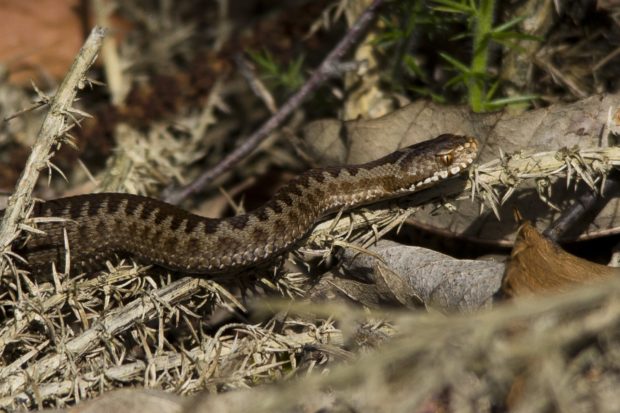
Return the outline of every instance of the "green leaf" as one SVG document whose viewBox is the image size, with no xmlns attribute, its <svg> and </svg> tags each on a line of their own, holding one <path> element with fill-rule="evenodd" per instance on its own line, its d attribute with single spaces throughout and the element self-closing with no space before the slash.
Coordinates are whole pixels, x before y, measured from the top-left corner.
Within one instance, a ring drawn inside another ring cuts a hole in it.
<svg viewBox="0 0 620 413">
<path fill-rule="evenodd" d="M 406 54 L 403 58 L 403 63 L 406 69 L 412 74 L 416 76 L 426 82 L 427 77 L 423 70 L 419 66 L 415 60 L 414 56 L 410 54 Z"/>
<path fill-rule="evenodd" d="M 266 49 L 261 52 L 248 51 L 248 53 L 254 62 L 259 66 L 259 70 L 267 73 L 268 75 L 273 76 L 277 75 L 278 71 L 278 67 L 271 54 Z"/>
<path fill-rule="evenodd" d="M 438 103 L 446 103 L 446 99 L 443 96 L 433 92 L 432 90 L 426 87 L 420 87 L 412 86 L 408 88 L 408 89 L 422 96 L 429 97 L 435 102 Z"/>
<path fill-rule="evenodd" d="M 526 16 L 519 16 L 515 18 L 492 29 L 493 32 L 501 32 L 507 30 L 512 27 L 517 25 L 521 22 L 525 20 Z"/>
<path fill-rule="evenodd" d="M 491 87 L 486 94 L 485 99 L 487 102 L 492 99 L 492 98 L 497 91 L 498 88 L 500 84 L 500 80 L 496 80 L 492 85 Z"/>
<path fill-rule="evenodd" d="M 443 52 L 439 52 L 440 56 L 450 63 L 451 65 L 459 71 L 466 74 L 470 74 L 471 72 L 470 68 L 466 65 L 455 58 L 446 53 Z"/>
<path fill-rule="evenodd" d="M 283 88 L 287 90 L 293 90 L 297 88 L 303 83 L 302 68 L 304 60 L 304 55 L 300 56 L 284 67 L 279 65 L 268 50 L 263 50 L 262 52 L 248 51 L 248 54 L 258 67 L 261 77 L 272 82 L 272 86 Z"/>
<path fill-rule="evenodd" d="M 539 36 L 531 35 L 518 32 L 491 32 L 490 35 L 492 39 L 496 41 L 505 40 L 522 40 L 541 41 L 544 39 Z"/>
<path fill-rule="evenodd" d="M 465 82 L 466 76 L 462 74 L 458 74 L 460 75 L 455 76 L 447 81 L 444 85 L 445 88 L 450 88 L 453 86 L 460 84 L 464 84 Z"/>
<path fill-rule="evenodd" d="M 459 2 L 451 0 L 434 0 L 434 3 L 440 5 L 432 7 L 434 10 L 444 12 L 466 14 L 471 14 L 476 10 L 471 5 L 467 5 L 462 2 Z"/>
</svg>

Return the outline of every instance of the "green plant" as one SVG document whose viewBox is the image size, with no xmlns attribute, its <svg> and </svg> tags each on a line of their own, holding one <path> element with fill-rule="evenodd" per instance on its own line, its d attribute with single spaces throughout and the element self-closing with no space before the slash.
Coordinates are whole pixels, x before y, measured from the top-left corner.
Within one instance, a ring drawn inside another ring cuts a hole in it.
<svg viewBox="0 0 620 413">
<path fill-rule="evenodd" d="M 284 93 L 288 93 L 297 89 L 304 83 L 304 77 L 302 73 L 302 69 L 304 60 L 304 56 L 302 55 L 295 59 L 287 65 L 282 65 L 278 63 L 268 50 L 261 51 L 248 51 L 247 53 L 258 67 L 261 78 L 268 82 L 272 88 L 282 89 Z"/>
<path fill-rule="evenodd" d="M 495 109 L 508 104 L 531 100 L 535 96 L 520 96 L 495 99 L 494 95 L 498 89 L 499 83 L 491 78 L 488 74 L 489 47 L 493 41 L 506 47 L 516 47 L 516 40 L 539 40 L 534 36 L 527 35 L 511 30 L 525 18 L 520 16 L 493 28 L 495 0 L 434 0 L 435 5 L 434 10 L 439 12 L 456 14 L 466 19 L 470 32 L 454 37 L 456 39 L 468 36 L 472 36 L 472 57 L 469 65 L 464 63 L 444 52 L 440 52 L 441 56 L 459 73 L 445 85 L 449 86 L 462 83 L 466 86 L 470 107 L 477 112 Z"/>
<path fill-rule="evenodd" d="M 435 100 L 444 101 L 442 96 L 433 92 L 431 88 L 426 86 L 413 86 L 403 78 L 407 76 L 418 79 L 424 85 L 430 84 L 429 77 L 423 68 L 418 65 L 415 57 L 411 52 L 411 46 L 418 35 L 421 27 L 430 29 L 438 27 L 441 23 L 428 7 L 425 7 L 426 0 L 406 0 L 393 3 L 389 14 L 381 16 L 381 25 L 382 29 L 375 39 L 375 45 L 390 57 L 388 71 L 383 78 L 396 89 L 410 89 L 422 95 L 431 97 Z"/>
<path fill-rule="evenodd" d="M 490 75 L 489 51 L 493 43 L 509 48 L 517 48 L 520 40 L 539 40 L 538 38 L 517 32 L 515 28 L 525 17 L 518 17 L 494 27 L 495 0 L 402 0 L 393 2 L 389 12 L 382 16 L 382 33 L 377 37 L 376 44 L 389 59 L 390 63 L 383 79 L 400 92 L 407 90 L 429 97 L 438 102 L 446 102 L 445 88 L 465 90 L 470 107 L 475 111 L 495 110 L 506 105 L 532 100 L 535 96 L 515 96 L 507 98 L 497 97 L 500 83 L 494 76 Z M 413 49 L 419 49 L 424 54 L 424 48 L 416 48 L 414 44 L 426 41 L 435 46 L 436 50 L 425 51 L 441 58 L 456 75 L 440 85 L 429 72 L 437 67 L 424 64 L 430 61 L 435 62 L 432 55 L 416 55 Z M 471 56 L 467 62 L 463 57 L 458 58 L 446 51 L 444 39 L 458 43 L 457 49 L 462 45 L 471 49 Z"/>
</svg>

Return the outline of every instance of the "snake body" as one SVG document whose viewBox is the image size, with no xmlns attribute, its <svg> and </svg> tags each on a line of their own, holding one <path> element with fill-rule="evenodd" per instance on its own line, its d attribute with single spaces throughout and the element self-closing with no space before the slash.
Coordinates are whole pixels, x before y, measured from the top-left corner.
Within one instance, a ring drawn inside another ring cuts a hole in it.
<svg viewBox="0 0 620 413">
<path fill-rule="evenodd" d="M 27 259 L 30 271 L 34 273 L 49 272 L 53 261 L 59 270 L 64 270 L 66 257 L 70 256 L 70 267 L 74 270 L 96 269 L 107 259 L 115 255 L 130 255 L 142 261 L 185 272 L 210 274 L 234 271 L 261 263 L 290 249 L 310 231 L 315 223 L 324 216 L 337 211 L 413 193 L 464 171 L 471 165 L 477 155 L 477 143 L 474 138 L 452 135 L 442 135 L 437 138 L 401 149 L 375 161 L 363 164 L 309 170 L 282 187 L 271 200 L 257 209 L 245 214 L 223 219 L 211 219 L 192 214 L 182 209 L 152 198 L 120 193 L 102 193 L 77 196 L 36 203 L 32 217 L 58 217 L 64 220 L 37 224 L 37 228 L 45 233 L 30 233 L 26 241 L 17 246 L 17 252 Z M 67 255 L 66 244 L 71 252 Z"/>
</svg>

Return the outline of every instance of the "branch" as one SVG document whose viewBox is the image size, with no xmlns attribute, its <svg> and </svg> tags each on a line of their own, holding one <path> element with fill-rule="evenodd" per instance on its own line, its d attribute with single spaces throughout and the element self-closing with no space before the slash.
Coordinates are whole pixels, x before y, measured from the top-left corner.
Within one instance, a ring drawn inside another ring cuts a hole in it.
<svg viewBox="0 0 620 413">
<path fill-rule="evenodd" d="M 71 339 L 63 343 L 63 347 L 56 352 L 44 357 L 25 369 L 17 365 L 9 365 L 0 370 L 1 379 L 0 384 L 0 409 L 4 409 L 12 405 L 21 396 L 19 392 L 29 388 L 31 378 L 36 376 L 38 380 L 44 380 L 54 375 L 72 359 L 77 359 L 109 338 L 129 329 L 138 322 L 146 322 L 158 316 L 161 305 L 171 306 L 196 294 L 203 281 L 198 278 L 184 277 L 164 287 L 153 291 L 146 297 L 139 297 L 124 307 L 119 308 L 106 317 L 101 319 L 90 328 Z"/>
<path fill-rule="evenodd" d="M 333 74 L 333 69 L 350 49 L 359 39 L 373 20 L 383 0 L 374 0 L 370 6 L 366 9 L 347 33 L 325 59 L 304 85 L 282 105 L 279 111 L 250 136 L 246 141 L 212 168 L 204 172 L 196 179 L 185 187 L 170 193 L 165 197 L 166 201 L 176 205 L 190 195 L 210 184 L 216 178 L 229 170 L 240 161 L 246 157 L 267 138 L 269 134 L 283 123 L 293 111 L 297 108 Z"/>
<path fill-rule="evenodd" d="M 565 233 L 579 222 L 583 220 L 585 215 L 589 213 L 595 206 L 603 207 L 607 202 L 617 196 L 620 189 L 620 177 L 617 171 L 613 171 L 605 180 L 605 182 L 600 191 L 596 191 L 586 188 L 584 193 L 576 199 L 574 203 L 562 213 L 562 215 L 557 219 L 542 233 L 547 237 L 557 242 L 560 238 Z"/>
<path fill-rule="evenodd" d="M 71 108 L 78 89 L 83 87 L 85 83 L 86 72 L 95 60 L 98 54 L 106 30 L 95 26 L 74 61 L 68 73 L 56 92 L 55 96 L 49 99 L 49 109 L 37 137 L 31 153 L 17 184 L 13 195 L 9 198 L 3 218 L 0 223 L 0 253 L 3 255 L 9 251 L 10 245 L 16 235 L 18 228 L 18 223 L 31 203 L 31 195 L 39 175 L 41 169 L 50 165 L 52 147 L 59 144 L 62 137 L 73 125 L 75 118 L 73 114 L 77 111 Z"/>
</svg>

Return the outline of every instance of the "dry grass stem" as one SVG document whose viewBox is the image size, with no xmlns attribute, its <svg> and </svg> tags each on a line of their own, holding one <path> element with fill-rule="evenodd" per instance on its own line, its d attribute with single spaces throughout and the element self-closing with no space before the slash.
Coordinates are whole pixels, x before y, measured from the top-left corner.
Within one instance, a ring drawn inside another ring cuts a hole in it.
<svg viewBox="0 0 620 413">
<path fill-rule="evenodd" d="M 7 255 L 11 242 L 16 238 L 19 222 L 24 218 L 31 201 L 31 195 L 41 170 L 50 165 L 51 151 L 62 143 L 66 133 L 80 120 L 72 114 L 74 113 L 83 117 L 84 113 L 72 107 L 78 89 L 82 88 L 87 84 L 86 73 L 96 58 L 105 34 L 105 29 L 94 27 L 53 98 L 49 99 L 49 108 L 29 157 L 14 191 L 7 204 L 4 217 L 0 223 L 0 249 L 1 255 L 0 275 L 6 266 Z"/>
<path fill-rule="evenodd" d="M 6 396 L 16 394 L 34 377 L 42 381 L 53 375 L 57 374 L 63 365 L 74 360 L 95 347 L 106 341 L 108 337 L 112 337 L 129 328 L 139 321 L 145 321 L 158 315 L 162 305 L 170 305 L 194 295 L 200 291 L 201 279 L 183 278 L 159 290 L 137 299 L 125 307 L 112 311 L 110 315 L 101 319 L 90 328 L 64 343 L 56 343 L 62 346 L 62 352 L 43 358 L 24 370 L 12 371 L 0 370 L 0 377 L 4 378 L 0 383 L 0 395 L 5 395 L 4 399 L 0 399 L 0 407 L 5 408 L 15 401 L 11 398 Z"/>
<path fill-rule="evenodd" d="M 226 412 L 244 412 L 242 407 L 252 403 L 256 412 L 289 412 L 300 406 L 312 406 L 325 397 L 324 389 L 354 411 L 416 411 L 434 400 L 442 399 L 455 411 L 492 411 L 490 406 L 505 407 L 509 393 L 515 381 L 525 377 L 528 384 L 525 392 L 511 401 L 519 412 L 545 412 L 561 400 L 571 406 L 571 412 L 613 411 L 620 401 L 616 389 L 620 380 L 613 366 L 618 364 L 618 345 L 614 338 L 620 319 L 620 306 L 617 299 L 620 292 L 620 284 L 616 279 L 561 295 L 542 299 L 532 297 L 482 313 L 447 317 L 436 314 L 419 314 L 408 312 L 373 312 L 374 316 L 393 320 L 397 332 L 375 352 L 360 356 L 354 363 L 345 363 L 333 368 L 329 375 L 313 375 L 300 380 L 235 395 L 235 402 Z M 299 312 L 311 311 L 317 316 L 334 317 L 343 325 L 351 325 L 369 317 L 364 310 L 338 305 L 305 306 L 298 304 L 293 307 Z M 231 401 L 226 394 L 210 400 L 198 398 L 195 403 L 205 411 Z"/>
<path fill-rule="evenodd" d="M 598 190 L 612 167 L 620 165 L 620 146 L 606 148 L 584 149 L 576 148 L 530 154 L 523 152 L 507 155 L 481 165 L 474 166 L 471 172 L 469 181 L 464 185 L 450 183 L 411 195 L 405 204 L 409 207 L 388 202 L 350 212 L 327 220 L 316 226 L 309 238 L 309 245 L 319 245 L 324 248 L 333 238 L 352 240 L 356 240 L 367 245 L 383 236 L 391 229 L 397 227 L 409 216 L 415 216 L 416 205 L 444 197 L 461 197 L 466 193 L 470 193 L 471 197 L 492 208 L 498 216 L 498 208 L 519 188 L 531 181 L 548 181 L 552 179 L 566 179 L 567 186 L 583 180 L 594 190 Z M 540 198 L 545 201 L 544 191 L 539 191 Z M 351 237 L 353 231 L 358 235 Z M 366 235 L 359 235 L 360 231 Z"/>
</svg>

